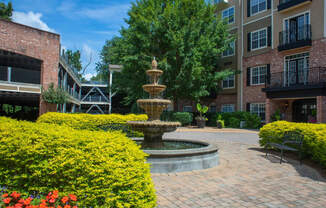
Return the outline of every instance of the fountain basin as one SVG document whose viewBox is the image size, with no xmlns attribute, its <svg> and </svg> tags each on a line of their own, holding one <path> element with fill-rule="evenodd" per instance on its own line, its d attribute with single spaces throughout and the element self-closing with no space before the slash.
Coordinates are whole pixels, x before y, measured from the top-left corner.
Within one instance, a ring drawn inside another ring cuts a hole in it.
<svg viewBox="0 0 326 208">
<path fill-rule="evenodd" d="M 170 150 L 164 149 L 160 150 L 156 149 L 148 150 L 150 149 L 143 149 L 143 151 L 149 155 L 147 162 L 151 164 L 151 173 L 171 173 L 189 171 L 195 170 L 199 170 L 211 168 L 217 166 L 219 163 L 218 148 L 214 145 L 208 143 L 195 141 L 170 139 L 164 139 L 163 142 L 178 142 L 191 143 L 198 147 L 188 149 Z M 138 143 L 144 141 L 141 139 L 133 139 Z"/>
<path fill-rule="evenodd" d="M 159 120 L 162 113 L 164 109 L 168 108 L 168 105 L 172 103 L 171 102 L 170 100 L 160 99 L 141 99 L 137 100 L 137 102 L 138 106 L 143 109 L 149 117 L 150 120 Z"/>
<path fill-rule="evenodd" d="M 156 97 L 167 88 L 166 87 L 165 85 L 153 84 L 145 84 L 147 85 L 143 85 L 143 87 L 144 91 L 148 92 L 152 97 Z"/>
</svg>

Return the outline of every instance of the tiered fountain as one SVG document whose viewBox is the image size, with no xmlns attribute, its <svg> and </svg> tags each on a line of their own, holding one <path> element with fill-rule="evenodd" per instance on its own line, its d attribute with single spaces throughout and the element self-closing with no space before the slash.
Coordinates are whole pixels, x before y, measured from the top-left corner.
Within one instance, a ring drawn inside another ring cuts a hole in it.
<svg viewBox="0 0 326 208">
<path fill-rule="evenodd" d="M 160 120 L 160 116 L 165 108 L 166 110 L 171 102 L 170 100 L 162 99 L 161 100 L 160 95 L 167 87 L 159 84 L 159 77 L 163 74 L 162 70 L 157 69 L 157 64 L 156 60 L 152 60 L 152 69 L 145 71 L 150 78 L 151 84 L 142 85 L 144 90 L 150 94 L 150 99 L 141 99 L 137 100 L 137 104 L 145 111 L 148 116 L 148 121 L 129 121 L 128 124 L 134 130 L 144 132 L 144 138 L 141 142 L 141 146 L 144 151 L 149 154 L 148 162 L 151 163 L 151 172 L 167 173 L 168 172 L 177 172 L 204 169 L 218 165 L 218 152 L 217 148 L 210 144 L 203 142 L 197 142 L 182 140 L 164 139 L 163 141 L 162 137 L 165 132 L 170 132 L 175 131 L 177 127 L 182 125 L 178 122 L 165 122 Z"/>
</svg>

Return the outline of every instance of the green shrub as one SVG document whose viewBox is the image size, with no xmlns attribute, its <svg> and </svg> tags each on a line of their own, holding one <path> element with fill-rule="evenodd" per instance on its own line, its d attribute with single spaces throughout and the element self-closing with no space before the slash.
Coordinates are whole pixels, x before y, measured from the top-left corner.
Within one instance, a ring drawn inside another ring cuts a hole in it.
<svg viewBox="0 0 326 208">
<path fill-rule="evenodd" d="M 240 120 L 238 118 L 232 117 L 229 119 L 229 127 L 234 128 L 239 128 L 240 126 Z"/>
<path fill-rule="evenodd" d="M 261 118 L 256 115 L 257 114 L 252 114 L 248 112 L 244 112 L 238 111 L 239 112 L 223 113 L 217 113 L 215 117 L 214 117 L 216 121 L 219 114 L 220 115 L 222 116 L 222 120 L 224 120 L 225 124 L 226 127 L 239 128 L 240 126 L 240 121 L 245 121 L 245 125 L 244 128 L 253 129 L 257 129 L 260 127 L 261 123 Z"/>
<path fill-rule="evenodd" d="M 163 121 L 176 121 L 174 119 L 174 115 L 173 117 L 174 112 L 172 111 L 165 111 L 161 114 L 161 118 L 159 118 Z"/>
<path fill-rule="evenodd" d="M 0 185 L 8 187 L 8 189 L 31 194 L 35 191 L 39 193 L 47 193 L 53 190 L 58 190 L 64 194 L 76 194 L 80 202 L 79 207 L 99 206 L 104 207 L 142 207 L 151 208 L 156 206 L 153 184 L 151 180 L 149 166 L 145 161 L 146 154 L 140 150 L 139 146 L 134 142 L 119 132 L 88 131 L 86 130 L 75 130 L 67 126 L 61 126 L 44 123 L 33 123 L 29 122 L 12 120 L 0 116 Z"/>
<path fill-rule="evenodd" d="M 64 125 L 80 130 L 90 130 L 94 131 L 101 130 L 101 126 L 108 126 L 113 123 L 126 124 L 127 121 L 144 121 L 148 119 L 147 115 L 143 114 L 142 115 L 128 114 L 130 115 L 111 114 L 95 115 L 82 113 L 80 114 L 73 114 L 50 112 L 40 116 L 36 122 L 43 123 L 48 123 L 53 124 Z"/>
<path fill-rule="evenodd" d="M 177 121 L 181 123 L 182 125 L 183 126 L 191 123 L 193 119 L 193 117 L 192 113 L 186 112 L 177 112 L 173 114 L 174 121 Z"/>
<path fill-rule="evenodd" d="M 290 131 L 295 131 L 300 133 L 304 135 L 304 140 L 303 147 L 304 153 L 325 167 L 326 167 L 326 124 L 319 124 L 299 123 L 295 123 L 284 121 L 277 121 L 266 125 L 261 128 L 259 135 L 261 139 L 259 142 L 262 147 L 269 141 L 277 143 L 281 142 L 285 132 Z"/>
</svg>

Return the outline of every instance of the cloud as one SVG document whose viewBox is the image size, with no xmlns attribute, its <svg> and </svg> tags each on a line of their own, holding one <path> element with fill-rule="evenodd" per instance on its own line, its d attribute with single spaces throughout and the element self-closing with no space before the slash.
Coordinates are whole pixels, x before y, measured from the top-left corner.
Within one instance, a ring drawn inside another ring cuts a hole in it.
<svg viewBox="0 0 326 208">
<path fill-rule="evenodd" d="M 69 12 L 74 9 L 75 9 L 76 4 L 72 2 L 67 1 L 63 1 L 59 7 L 58 6 L 57 10 L 64 13 Z"/>
<path fill-rule="evenodd" d="M 99 8 L 89 9 L 90 8 L 85 9 L 81 9 L 81 10 L 77 12 L 78 15 L 87 17 L 89 18 L 98 20 L 103 21 L 113 21 L 111 20 L 119 21 L 123 21 L 123 19 L 126 15 L 127 12 L 130 8 L 131 4 L 121 4 L 119 5 L 112 5 Z"/>
<path fill-rule="evenodd" d="M 81 59 L 83 67 L 86 67 L 88 64 L 88 66 L 85 71 L 87 72 L 94 71 L 95 71 L 96 64 L 95 64 L 98 60 L 99 59 L 98 54 L 95 50 L 88 45 L 89 44 L 84 43 L 82 47 L 81 54 Z"/>
<path fill-rule="evenodd" d="M 12 17 L 14 22 L 15 22 L 26 25 L 43 30 L 51 32 L 55 32 L 55 30 L 50 28 L 46 23 L 41 20 L 42 16 L 42 14 L 40 13 L 35 13 L 31 11 L 27 12 L 28 13 L 14 11 Z"/>
<path fill-rule="evenodd" d="M 88 73 L 84 75 L 84 78 L 89 81 L 93 76 L 96 76 L 95 72 L 94 74 L 90 73 Z"/>
</svg>

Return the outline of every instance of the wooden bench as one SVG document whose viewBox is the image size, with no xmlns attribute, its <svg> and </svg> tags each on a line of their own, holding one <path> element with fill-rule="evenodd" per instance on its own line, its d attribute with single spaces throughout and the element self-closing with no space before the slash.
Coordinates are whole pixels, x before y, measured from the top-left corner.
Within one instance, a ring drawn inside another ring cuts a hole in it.
<svg viewBox="0 0 326 208">
<path fill-rule="evenodd" d="M 300 166 L 302 163 L 302 148 L 304 137 L 303 135 L 295 131 L 289 131 L 285 133 L 283 139 L 282 137 L 282 142 L 280 145 L 279 143 L 267 142 L 265 146 L 266 154 L 266 159 L 268 155 L 267 151 L 267 147 L 271 147 L 276 148 L 281 150 L 281 153 L 280 164 L 282 163 L 284 150 L 289 151 L 299 152 Z M 288 144 L 293 144 L 290 146 L 286 144 Z"/>
</svg>

